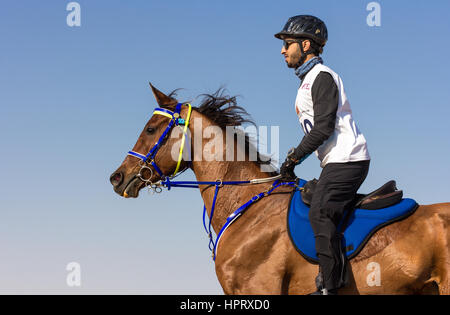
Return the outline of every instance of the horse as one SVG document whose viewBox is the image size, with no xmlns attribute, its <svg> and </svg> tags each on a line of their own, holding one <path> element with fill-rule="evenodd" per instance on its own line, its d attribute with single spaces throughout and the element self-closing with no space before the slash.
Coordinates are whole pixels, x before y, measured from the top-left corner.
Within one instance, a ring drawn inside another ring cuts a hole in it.
<svg viewBox="0 0 450 315">
<path fill-rule="evenodd" d="M 226 126 L 239 126 L 252 120 L 244 118 L 248 113 L 236 103 L 236 98 L 220 94 L 206 95 L 200 107 L 182 106 L 179 115 L 171 116 L 164 112 L 173 112 L 179 103 L 173 92 L 167 95 L 150 85 L 160 109 L 146 124 L 131 152 L 110 178 L 114 191 L 122 197 L 138 197 L 140 190 L 147 186 L 158 189 L 157 183 L 166 176 L 170 177 L 180 170 L 192 170 L 199 183 L 260 178 L 267 179 L 254 184 L 228 185 L 216 185 L 216 192 L 211 184 L 199 184 L 198 187 L 213 229 L 217 234 L 235 210 L 255 195 L 272 187 L 270 179 L 279 173 L 262 170 L 262 166 L 268 163 L 259 154 L 257 159 L 250 159 L 247 151 L 244 159 L 237 159 L 240 146 L 235 136 L 231 145 L 225 145 L 225 132 L 211 140 L 211 134 L 205 136 L 204 131 L 209 127 L 215 127 L 225 131 Z M 450 214 L 450 203 L 420 205 L 414 213 L 405 219 L 391 224 L 377 231 L 358 254 L 349 261 L 349 282 L 338 294 L 450 294 L 450 236 L 449 232 Z M 288 235 L 286 220 L 290 195 L 293 189 L 289 186 L 281 186 L 275 192 L 257 201 L 222 234 L 215 259 L 215 268 L 218 280 L 225 294 L 272 295 L 288 294 L 301 295 L 316 291 L 315 278 L 318 273 L 318 266 L 302 257 L 294 247 Z M 194 157 L 190 162 L 181 155 L 183 143 L 172 134 L 178 129 L 183 129 L 183 124 L 166 127 L 175 118 L 194 122 L 185 128 L 197 142 L 186 145 Z M 152 156 L 151 163 L 143 156 L 153 148 L 158 147 Z M 215 158 L 201 159 L 201 151 L 207 150 Z M 249 147 L 249 135 L 245 134 L 245 149 Z M 232 152 L 233 159 L 226 159 L 227 150 Z M 172 152 L 181 152 L 178 161 Z M 211 217 L 211 208 L 215 208 L 214 217 Z M 157 140 L 167 132 L 162 142 Z"/>
</svg>

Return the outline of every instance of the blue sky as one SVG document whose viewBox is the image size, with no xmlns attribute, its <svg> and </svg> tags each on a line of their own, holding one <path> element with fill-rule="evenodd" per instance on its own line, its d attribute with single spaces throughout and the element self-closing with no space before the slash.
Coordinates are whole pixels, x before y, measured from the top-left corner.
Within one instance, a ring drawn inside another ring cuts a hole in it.
<svg viewBox="0 0 450 315">
<path fill-rule="evenodd" d="M 0 136 L 2 181 L 0 187 L 0 293 L 108 293 L 221 294 L 201 222 L 202 199 L 197 191 L 180 189 L 153 196 L 143 192 L 138 199 L 125 200 L 114 193 L 108 179 L 132 147 L 156 104 L 148 87 L 149 81 L 166 93 L 180 87 L 179 100 L 191 100 L 201 93 L 211 93 L 223 85 L 246 108 L 258 125 L 280 127 L 280 152 L 282 160 L 289 148 L 298 144 L 303 134 L 294 110 L 294 102 L 299 81 L 280 57 L 281 42 L 273 37 L 291 15 L 315 14 L 327 23 L 329 39 L 323 56 L 325 63 L 341 75 L 358 125 L 368 141 L 372 162 L 368 177 L 360 191 L 371 191 L 390 179 L 395 179 L 405 195 L 425 204 L 449 201 L 449 93 L 448 82 L 449 60 L 450 2 L 381 1 L 381 27 L 369 27 L 366 22 L 368 1 L 210 1 L 78 1 L 81 7 L 81 27 L 69 27 L 66 23 L 68 1 L 15 1 L 0 2 Z M 74 288 L 66 286 L 66 265 L 73 260 L 81 264 L 82 287 Z M 320 175 L 319 161 L 313 155 L 295 171 L 306 180 Z M 192 179 L 192 172 L 181 178 Z"/>
</svg>

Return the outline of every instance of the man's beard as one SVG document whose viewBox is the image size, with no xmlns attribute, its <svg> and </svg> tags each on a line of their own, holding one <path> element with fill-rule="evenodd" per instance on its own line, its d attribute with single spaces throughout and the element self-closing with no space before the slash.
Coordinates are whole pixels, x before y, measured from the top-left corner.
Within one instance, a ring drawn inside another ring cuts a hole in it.
<svg viewBox="0 0 450 315">
<path fill-rule="evenodd" d="M 296 63 L 292 63 L 288 62 L 290 63 L 287 62 L 288 69 L 289 68 L 296 68 L 301 65 L 298 64 L 298 60 Z"/>
<path fill-rule="evenodd" d="M 296 66 L 297 64 L 288 63 L 287 61 L 287 67 L 290 68 L 296 68 Z"/>
<path fill-rule="evenodd" d="M 290 68 L 296 68 L 301 65 L 299 65 L 300 57 L 296 58 L 294 58 L 296 59 L 289 62 L 287 60 L 286 63 L 289 69 Z"/>
</svg>

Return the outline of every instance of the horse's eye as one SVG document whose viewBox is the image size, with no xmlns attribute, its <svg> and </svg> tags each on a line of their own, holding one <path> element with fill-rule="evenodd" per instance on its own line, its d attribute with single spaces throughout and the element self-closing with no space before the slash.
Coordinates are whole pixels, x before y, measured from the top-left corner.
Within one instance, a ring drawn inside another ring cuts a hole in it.
<svg viewBox="0 0 450 315">
<path fill-rule="evenodd" d="M 153 134 L 155 130 L 156 129 L 152 127 L 148 127 L 146 131 L 147 131 L 148 134 Z"/>
</svg>

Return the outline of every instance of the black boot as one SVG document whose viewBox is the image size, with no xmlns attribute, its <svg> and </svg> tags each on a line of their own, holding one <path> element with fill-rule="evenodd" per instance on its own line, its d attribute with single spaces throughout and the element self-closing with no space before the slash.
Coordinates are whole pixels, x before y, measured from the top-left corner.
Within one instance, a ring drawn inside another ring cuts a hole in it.
<svg viewBox="0 0 450 315">
<path fill-rule="evenodd" d="M 337 290 L 331 289 L 333 290 L 328 290 L 328 289 L 324 287 L 323 275 L 321 271 L 319 271 L 319 273 L 315 280 L 317 289 L 317 291 L 310 294 L 308 295 L 337 295 Z"/>
<path fill-rule="evenodd" d="M 317 291 L 310 294 L 308 295 L 337 295 L 337 290 L 335 289 L 329 289 L 325 288 L 324 284 L 323 275 L 321 271 L 321 269 L 319 266 L 319 273 L 316 278 L 315 280 L 316 288 L 317 286 Z"/>
<path fill-rule="evenodd" d="M 349 281 L 349 277 L 348 260 L 345 251 L 343 243 L 343 234 L 337 233 L 332 240 L 332 245 L 334 249 L 335 255 L 336 253 L 335 259 L 337 263 L 335 267 L 333 272 L 336 276 L 336 279 L 334 279 L 337 288 L 341 288 L 346 286 Z"/>
</svg>

